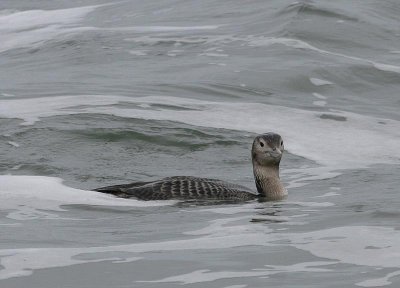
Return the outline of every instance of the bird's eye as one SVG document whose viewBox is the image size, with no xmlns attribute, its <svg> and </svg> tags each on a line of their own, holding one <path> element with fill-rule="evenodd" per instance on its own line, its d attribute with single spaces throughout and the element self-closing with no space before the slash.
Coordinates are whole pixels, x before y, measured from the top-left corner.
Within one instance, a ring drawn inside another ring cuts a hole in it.
<svg viewBox="0 0 400 288">
<path fill-rule="evenodd" d="M 260 146 L 263 147 L 264 147 L 264 143 L 262 142 L 260 142 Z"/>
</svg>

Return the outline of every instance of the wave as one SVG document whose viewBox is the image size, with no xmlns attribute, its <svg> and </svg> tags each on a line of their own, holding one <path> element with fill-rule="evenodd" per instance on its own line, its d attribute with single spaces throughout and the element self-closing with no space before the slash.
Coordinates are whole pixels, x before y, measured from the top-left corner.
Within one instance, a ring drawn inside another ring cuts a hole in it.
<svg viewBox="0 0 400 288">
<path fill-rule="evenodd" d="M 371 65 L 377 69 L 383 71 L 387 72 L 400 73 L 400 66 L 393 65 L 381 63 L 372 60 L 340 53 L 333 52 L 326 50 L 318 48 L 304 41 L 298 39 L 277 37 L 258 37 L 252 40 L 249 40 L 249 45 L 259 47 L 263 46 L 266 47 L 271 45 L 278 44 L 286 46 L 292 48 L 306 50 L 316 52 L 323 55 L 333 56 L 347 59 L 365 64 Z"/>
<path fill-rule="evenodd" d="M 75 8 L 52 10 L 34 10 L 20 11 L 4 15 L 0 15 L 0 31 L 2 35 L 2 40 L 0 44 L 0 52 L 2 52 L 13 49 L 31 47 L 40 45 L 44 42 L 51 40 L 60 35 L 81 31 L 86 29 L 82 28 L 76 27 L 77 23 L 83 19 L 88 14 L 94 11 L 98 6 L 85 6 Z"/>
<path fill-rule="evenodd" d="M 7 218 L 18 220 L 27 220 L 39 218 L 52 219 L 59 219 L 60 217 L 54 212 L 63 211 L 62 205 L 83 204 L 99 206 L 145 207 L 152 206 L 172 205 L 175 201 L 155 201 L 147 202 L 130 199 L 122 199 L 92 191 L 83 190 L 71 188 L 63 185 L 61 179 L 52 177 L 36 176 L 22 176 L 0 175 L 0 209 L 3 211 L 8 211 Z"/>
<path fill-rule="evenodd" d="M 278 15 L 289 13 L 295 13 L 297 17 L 303 15 L 307 16 L 310 15 L 315 15 L 323 17 L 333 18 L 338 19 L 350 21 L 358 21 L 357 17 L 346 15 L 345 11 L 334 10 L 333 7 L 322 7 L 314 3 L 306 2 L 294 2 L 281 10 Z"/>
<path fill-rule="evenodd" d="M 328 273 L 335 270 L 328 265 L 347 264 L 370 267 L 400 268 L 400 261 L 398 255 L 400 239 L 400 233 L 392 228 L 373 226 L 345 226 L 299 233 L 287 233 L 273 230 L 262 224 L 253 224 L 237 225 L 237 221 L 244 217 L 214 220 L 204 229 L 209 231 L 207 235 L 187 232 L 192 238 L 154 242 L 142 242 L 122 245 L 90 247 L 83 247 L 0 249 L 0 254 L 3 268 L 0 272 L 0 279 L 6 279 L 31 275 L 35 270 L 49 268 L 70 266 L 80 264 L 108 261 L 115 263 L 125 263 L 146 259 L 146 253 L 152 252 L 163 253 L 194 250 L 208 251 L 248 246 L 293 248 L 308 252 L 317 257 L 325 259 L 324 261 L 300 262 L 287 265 L 271 265 L 265 264 L 258 268 L 245 271 L 221 271 L 199 270 L 155 280 L 139 279 L 135 282 L 156 282 L 160 283 L 179 282 L 183 284 L 207 282 L 234 277 L 263 277 L 275 274 L 297 272 Z M 368 279 L 356 284 L 360 286 L 371 287 L 378 282 L 381 286 L 390 284 L 389 278 L 398 276 L 399 272 L 391 272 L 384 277 Z"/>
<path fill-rule="evenodd" d="M 135 32 L 140 33 L 163 32 L 178 32 L 202 30 L 211 30 L 216 29 L 220 26 L 214 25 L 190 26 L 151 26 L 113 27 L 109 28 L 103 27 L 94 27 L 80 26 L 79 23 L 90 13 L 98 8 L 114 4 L 103 4 L 105 5 L 85 6 L 65 9 L 51 10 L 6 11 L 0 14 L 0 31 L 2 35 L 2 40 L 0 44 L 0 53 L 13 49 L 39 47 L 48 41 L 58 39 L 60 36 L 90 31 Z"/>
<path fill-rule="evenodd" d="M 400 122 L 395 120 L 376 118 L 343 111 L 331 110 L 324 113 L 272 105 L 256 103 L 233 103 L 206 101 L 184 98 L 160 96 L 152 96 L 135 98 L 123 96 L 78 95 L 74 96 L 49 97 L 26 99 L 6 99 L 0 101 L 0 117 L 24 119 L 24 125 L 30 125 L 44 117 L 90 113 L 112 115 L 125 118 L 133 118 L 151 120 L 174 121 L 196 126 L 227 129 L 261 133 L 269 131 L 275 131 L 282 134 L 287 143 L 287 147 L 291 153 L 301 156 L 333 169 L 360 168 L 379 163 L 387 164 L 398 163 L 400 157 L 400 153 L 398 149 L 400 137 Z M 386 139 L 380 143 L 380 148 L 376 150 L 376 139 Z M 115 105 L 123 102 L 125 105 Z"/>
</svg>

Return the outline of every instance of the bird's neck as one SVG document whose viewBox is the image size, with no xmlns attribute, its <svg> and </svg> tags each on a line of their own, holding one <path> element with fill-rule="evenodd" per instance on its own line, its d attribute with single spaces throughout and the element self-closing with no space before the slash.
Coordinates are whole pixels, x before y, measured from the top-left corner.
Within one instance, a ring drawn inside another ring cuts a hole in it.
<svg viewBox="0 0 400 288">
<path fill-rule="evenodd" d="M 259 198 L 263 198 L 267 199 L 276 200 L 284 198 L 286 195 L 286 190 L 280 180 L 279 175 L 279 163 L 273 165 L 267 166 L 262 166 L 255 161 L 253 161 L 253 169 L 256 186 L 259 194 Z"/>
</svg>

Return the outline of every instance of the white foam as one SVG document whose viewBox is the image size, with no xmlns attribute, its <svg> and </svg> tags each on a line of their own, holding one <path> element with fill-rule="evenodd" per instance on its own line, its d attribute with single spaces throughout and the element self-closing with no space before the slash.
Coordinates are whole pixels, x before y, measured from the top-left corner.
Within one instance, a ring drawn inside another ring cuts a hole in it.
<svg viewBox="0 0 400 288">
<path fill-rule="evenodd" d="M 10 169 L 13 170 L 18 170 L 24 165 L 21 164 L 19 164 L 14 166 Z"/>
<path fill-rule="evenodd" d="M 85 204 L 90 205 L 139 207 L 152 206 L 169 205 L 176 202 L 166 201 L 152 201 L 148 202 L 129 199 L 123 199 L 108 195 L 92 191 L 81 190 L 68 187 L 62 184 L 62 180 L 57 178 L 38 176 L 20 176 L 0 175 L 0 210 L 5 211 L 9 211 L 7 217 L 12 219 L 21 220 L 26 220 L 38 218 L 43 218 L 50 219 L 59 218 L 55 211 L 64 211 L 60 205 L 73 204 Z"/>
<path fill-rule="evenodd" d="M 151 105 L 150 105 L 146 103 L 142 104 L 140 104 L 137 106 L 145 109 L 151 108 Z"/>
<path fill-rule="evenodd" d="M 389 281 L 390 278 L 395 277 L 400 275 L 400 271 L 395 271 L 384 276 L 384 277 L 373 279 L 369 279 L 355 284 L 358 286 L 365 287 L 380 287 L 392 284 L 393 283 Z"/>
<path fill-rule="evenodd" d="M 164 278 L 159 280 L 145 281 L 138 281 L 136 282 L 159 283 L 179 282 L 182 285 L 198 283 L 210 282 L 223 279 L 228 279 L 250 277 L 259 277 L 264 278 L 273 275 L 283 273 L 303 272 L 302 273 L 308 272 L 312 273 L 321 272 L 330 272 L 330 269 L 320 268 L 315 268 L 315 266 L 318 266 L 334 264 L 336 262 L 329 262 L 318 261 L 314 262 L 307 262 L 284 266 L 285 265 L 270 265 L 266 268 L 253 269 L 249 271 L 222 271 L 214 272 L 206 269 L 202 270 L 198 270 L 185 274 L 174 276 Z"/>
<path fill-rule="evenodd" d="M 326 50 L 320 49 L 304 41 L 296 39 L 288 38 L 263 37 L 262 37 L 250 39 L 248 41 L 249 46 L 271 46 L 269 45 L 279 44 L 298 49 L 308 50 L 320 53 L 320 54 L 327 55 L 335 56 L 360 62 L 374 66 L 375 68 L 383 71 L 387 71 L 391 72 L 400 73 L 400 67 L 398 66 L 380 63 L 375 61 L 354 56 L 351 56 Z"/>
<path fill-rule="evenodd" d="M 341 194 L 334 192 L 328 192 L 322 195 L 316 196 L 314 197 L 316 198 L 323 198 L 327 197 L 340 196 Z"/>
<path fill-rule="evenodd" d="M 97 247 L 75 248 L 38 248 L 6 249 L 0 250 L 1 264 L 4 268 L 0 270 L 0 279 L 6 279 L 16 277 L 31 275 L 34 270 L 55 267 L 62 267 L 85 263 L 96 262 L 105 260 L 122 262 L 136 261 L 142 258 L 135 254 L 156 251 L 173 251 L 223 249 L 251 245 L 265 245 L 265 234 L 261 233 L 252 233 L 250 228 L 246 235 L 237 234 L 221 237 L 208 236 L 192 239 L 157 242 L 147 242 L 124 245 Z M 80 254 L 91 255 L 90 259 L 79 259 L 75 256 L 82 255 Z M 113 253 L 120 253 L 124 251 L 123 256 L 116 257 Z"/>
<path fill-rule="evenodd" d="M 190 210 L 193 212 L 210 212 L 219 214 L 230 215 L 245 213 L 251 212 L 258 207 L 263 207 L 263 206 L 257 203 L 249 203 L 245 204 L 241 204 L 240 206 L 236 206 L 220 207 L 210 208 L 198 210 Z"/>
<path fill-rule="evenodd" d="M 0 15 L 0 32 L 1 36 L 0 47 L 0 53 L 14 48 L 33 47 L 52 39 L 63 34 L 81 31 L 75 27 L 77 23 L 83 19 L 86 15 L 95 10 L 98 6 L 85 6 L 81 7 L 55 10 L 34 10 L 20 11 L 4 15 Z"/>
<path fill-rule="evenodd" d="M 316 256 L 326 259 L 338 260 L 342 263 L 383 268 L 400 268 L 400 231 L 391 228 L 371 226 L 346 226 L 329 229 L 297 234 L 291 234 L 290 238 L 294 247 L 307 251 Z M 389 278 L 400 275 L 400 271 L 396 271 L 388 274 L 382 278 L 370 279 L 357 283 L 358 286 L 369 287 L 383 286 L 391 284 Z"/>
<path fill-rule="evenodd" d="M 149 26 L 115 27 L 110 28 L 100 27 L 91 27 L 79 26 L 79 24 L 89 13 L 93 12 L 96 8 L 113 4 L 103 4 L 105 5 L 87 6 L 66 9 L 50 10 L 38 10 L 16 11 L 11 12 L 4 15 L 0 15 L 0 53 L 12 49 L 30 47 L 38 47 L 47 41 L 55 39 L 61 36 L 73 33 L 81 33 L 87 31 L 99 30 L 108 31 L 126 31 L 142 33 L 161 32 L 174 32 L 204 30 L 214 30 L 220 26 L 214 25 L 192 26 Z"/>
<path fill-rule="evenodd" d="M 30 275 L 36 269 L 59 267 L 102 261 L 113 261 L 117 263 L 133 261 L 137 261 L 144 258 L 146 252 L 198 250 L 206 250 L 223 249 L 246 246 L 275 246 L 292 247 L 306 251 L 320 258 L 329 259 L 329 261 L 298 263 L 286 266 L 270 265 L 261 268 L 248 271 L 201 271 L 197 271 L 153 281 L 160 282 L 185 282 L 195 278 L 197 282 L 204 282 L 233 277 L 265 277 L 272 274 L 287 272 L 330 272 L 325 268 L 315 268 L 319 266 L 340 263 L 371 267 L 400 268 L 400 232 L 392 228 L 369 226 L 347 226 L 301 233 L 289 233 L 265 230 L 265 225 L 247 224 L 247 230 L 240 229 L 236 230 L 228 226 L 229 220 L 219 222 L 220 231 L 225 229 L 231 233 L 222 233 L 216 229 L 209 229 L 205 235 L 196 238 L 155 242 L 147 242 L 123 245 L 96 247 L 68 248 L 36 248 L 6 249 L 0 250 L 3 268 L 0 272 L 0 279 Z M 396 276 L 397 272 L 386 275 L 385 279 Z M 194 273 L 199 277 L 191 277 Z M 378 283 L 386 284 L 382 280 Z M 371 282 L 362 284 L 366 285 Z"/>
<path fill-rule="evenodd" d="M 38 117 L 48 117 L 58 115 L 66 115 L 84 113 L 79 109 L 79 105 L 96 105 L 96 106 L 117 104 L 119 101 L 130 100 L 126 97 L 90 96 L 83 95 L 85 96 L 69 96 L 53 98 L 54 97 L 47 98 L 25 99 L 16 99 L 13 101 L 1 102 L 0 109 L 0 116 L 8 118 L 17 118 L 25 120 L 26 125 L 32 124 L 40 119 Z M 91 101 L 95 101 L 92 104 Z"/>
<path fill-rule="evenodd" d="M 207 64 L 211 65 L 222 66 L 227 66 L 227 64 L 225 63 L 219 63 L 211 62 Z"/>
<path fill-rule="evenodd" d="M 326 100 L 327 98 L 327 97 L 318 93 L 313 93 L 312 95 L 317 98 L 322 100 Z"/>
<path fill-rule="evenodd" d="M 298 169 L 296 168 L 289 169 L 285 169 L 282 174 L 285 175 L 285 179 L 288 183 L 287 189 L 294 188 L 304 186 L 307 182 L 311 181 L 324 180 L 334 178 L 341 174 L 335 171 L 335 166 L 331 167 L 302 167 Z"/>
<path fill-rule="evenodd" d="M 326 101 L 322 101 L 320 100 L 318 101 L 313 101 L 313 105 L 317 106 L 322 107 L 326 106 L 327 102 Z"/>
<path fill-rule="evenodd" d="M 12 146 L 17 148 L 21 146 L 17 143 L 13 141 L 8 141 L 7 143 Z"/>
<path fill-rule="evenodd" d="M 175 121 L 197 126 L 213 127 L 262 133 L 273 130 L 280 133 L 286 141 L 286 147 L 290 152 L 315 161 L 328 167 L 326 170 L 318 168 L 302 169 L 304 173 L 309 173 L 309 180 L 320 176 L 323 171 L 330 177 L 335 176 L 334 169 L 359 168 L 378 163 L 397 164 L 400 159 L 400 122 L 395 120 L 376 118 L 348 112 L 336 111 L 329 113 L 346 121 L 339 121 L 321 116 L 320 112 L 316 112 L 278 106 L 256 103 L 240 103 L 212 102 L 184 98 L 155 96 L 141 97 L 137 98 L 120 96 L 99 96 L 82 95 L 76 96 L 49 97 L 29 99 L 0 99 L 0 117 L 11 118 L 19 118 L 25 120 L 25 124 L 31 124 L 43 117 L 84 113 L 99 113 L 131 118 Z M 167 104 L 185 108 L 181 110 L 171 109 L 167 107 L 148 109 L 129 107 L 110 106 L 121 102 L 125 102 L 139 105 L 148 104 Z M 380 147 L 376 150 L 376 139 L 386 139 L 380 142 Z"/>
<path fill-rule="evenodd" d="M 317 86 L 330 85 L 334 83 L 331 82 L 323 79 L 315 78 L 310 78 L 310 82 L 314 85 Z"/>
<path fill-rule="evenodd" d="M 142 35 L 144 36 L 139 36 L 132 38 L 125 38 L 124 41 L 140 43 L 146 45 L 153 45 L 161 43 L 174 44 L 172 45 L 177 46 L 195 44 L 203 44 L 207 43 L 208 44 L 235 39 L 234 37 L 228 36 L 222 35 L 224 36 L 201 36 L 197 37 L 193 36 L 183 36 L 177 37 L 154 35 Z M 197 26 L 198 29 L 204 28 L 207 30 L 212 29 L 216 29 L 220 26 Z M 186 27 L 187 31 L 191 28 L 196 28 L 194 27 Z"/>
<path fill-rule="evenodd" d="M 246 216 L 230 218 L 217 219 L 209 222 L 212 223 L 204 228 L 198 230 L 192 231 L 184 232 L 184 234 L 189 235 L 205 235 L 222 236 L 226 236 L 239 233 L 248 231 L 248 227 L 247 223 L 244 225 L 226 225 L 241 220 L 248 220 L 249 217 L 246 214 Z M 266 227 L 265 232 L 273 231 L 267 228 Z M 273 217 L 273 219 L 279 219 L 279 217 Z"/>
<path fill-rule="evenodd" d="M 297 201 L 293 202 L 286 201 L 282 204 L 285 205 L 295 205 L 303 207 L 330 207 L 336 205 L 330 202 L 301 202 Z"/>
<path fill-rule="evenodd" d="M 257 37 L 259 38 L 250 39 L 249 44 L 251 46 L 268 46 L 276 44 L 282 44 L 286 46 L 301 49 L 306 49 L 320 52 L 324 50 L 322 50 L 317 48 L 303 41 L 296 39 L 286 38 L 264 37 Z"/>
<path fill-rule="evenodd" d="M 400 231 L 391 228 L 372 226 L 347 226 L 343 227 L 338 227 L 329 229 L 297 234 L 292 234 L 287 238 L 290 238 L 294 247 L 308 251 L 316 256 L 323 258 L 337 260 L 343 263 L 365 266 L 380 267 L 393 267 L 400 268 Z"/>
<path fill-rule="evenodd" d="M 219 28 L 219 26 L 217 25 L 205 25 L 201 26 L 128 26 L 124 27 L 102 28 L 94 28 L 100 30 L 119 31 L 140 32 L 144 33 L 149 32 L 178 32 L 185 31 L 208 30 L 213 30 Z M 127 38 L 126 41 L 135 41 L 141 38 Z"/>
<path fill-rule="evenodd" d="M 202 270 L 198 270 L 185 274 L 174 276 L 164 278 L 159 280 L 145 281 L 135 281 L 141 283 L 159 283 L 178 282 L 182 285 L 209 282 L 218 280 L 223 279 L 228 279 L 250 277 L 261 276 L 265 276 L 271 274 L 266 271 L 226 271 L 212 272 L 209 270 L 206 269 Z"/>
<path fill-rule="evenodd" d="M 15 227 L 19 227 L 23 225 L 20 223 L 0 223 L 0 226 Z"/>
<path fill-rule="evenodd" d="M 145 56 L 147 55 L 147 51 L 143 50 L 131 50 L 130 49 L 129 54 L 136 56 Z"/>
<path fill-rule="evenodd" d="M 37 248 L 39 249 L 32 248 L 27 248 L 25 249 L 10 249 L 0 250 L 0 254 L 3 268 L 0 272 L 0 279 L 7 279 L 11 278 L 31 275 L 35 270 L 39 269 L 59 267 L 64 267 L 84 263 L 90 263 L 103 261 L 107 260 L 112 261 L 118 261 L 122 258 L 111 255 L 112 256 L 106 256 L 100 255 L 91 259 L 82 260 L 72 258 L 83 253 L 110 252 L 106 249 L 96 248 Z M 140 259 L 139 257 L 127 257 L 123 259 L 125 260 L 135 261 Z M 118 250 L 116 251 L 111 250 L 111 252 L 118 252 Z"/>
<path fill-rule="evenodd" d="M 400 73 L 400 67 L 398 66 L 391 65 L 387 64 L 385 64 L 373 62 L 374 67 L 380 70 L 390 72 Z"/>
<path fill-rule="evenodd" d="M 19 31 L 23 30 L 32 29 L 46 25 L 69 24 L 73 24 L 81 20 L 85 16 L 89 13 L 93 11 L 97 6 L 83 6 L 85 7 L 70 8 L 66 9 L 52 10 L 34 10 L 18 11 L 5 15 L 0 15 L 0 31 Z"/>
<path fill-rule="evenodd" d="M 14 94 L 6 93 L 0 93 L 1 96 L 6 97 L 14 97 L 15 95 Z"/>
<path fill-rule="evenodd" d="M 198 55 L 200 56 L 215 57 L 226 57 L 230 56 L 228 54 L 214 53 L 202 53 Z"/>
</svg>

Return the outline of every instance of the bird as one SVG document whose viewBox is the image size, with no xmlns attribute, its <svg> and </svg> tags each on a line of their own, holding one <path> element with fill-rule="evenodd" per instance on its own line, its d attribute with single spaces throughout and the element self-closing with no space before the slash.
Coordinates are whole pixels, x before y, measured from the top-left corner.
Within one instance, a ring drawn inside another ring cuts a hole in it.
<svg viewBox="0 0 400 288">
<path fill-rule="evenodd" d="M 251 155 L 253 167 L 253 171 L 257 193 L 246 187 L 221 180 L 208 178 L 203 178 L 191 176 L 173 176 L 153 181 L 135 182 L 127 184 L 108 186 L 94 189 L 94 191 L 110 194 L 123 198 L 135 198 L 139 200 L 213 200 L 240 201 L 246 201 L 258 199 L 262 201 L 271 200 L 279 200 L 286 197 L 287 191 L 280 180 L 279 173 L 279 167 L 284 149 L 284 145 L 282 137 L 278 134 L 271 132 L 255 136 L 252 146 Z"/>
</svg>

